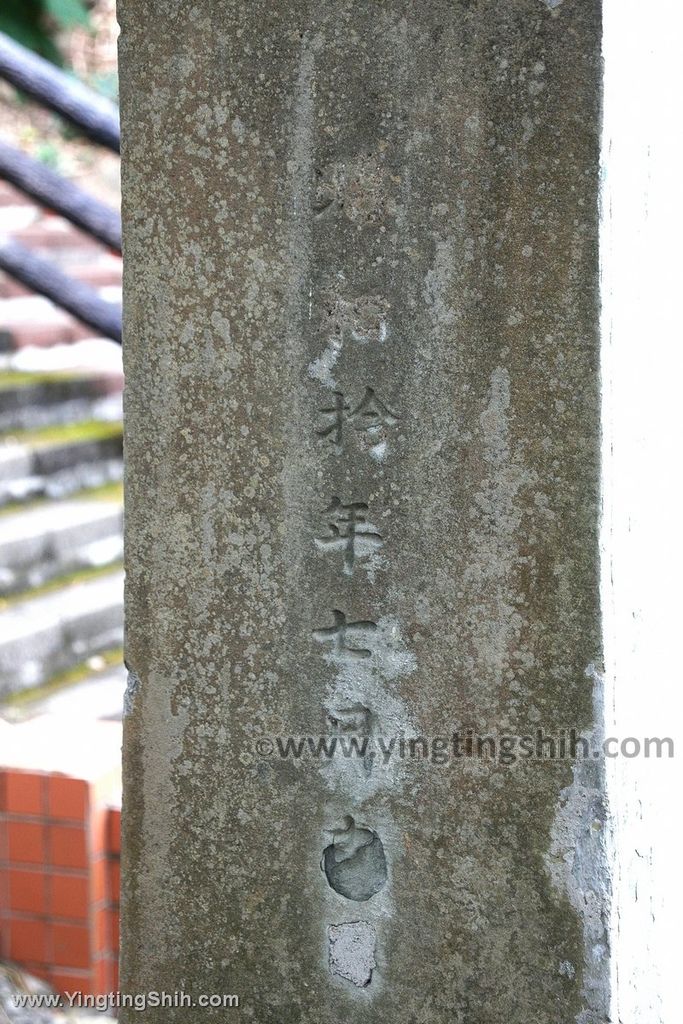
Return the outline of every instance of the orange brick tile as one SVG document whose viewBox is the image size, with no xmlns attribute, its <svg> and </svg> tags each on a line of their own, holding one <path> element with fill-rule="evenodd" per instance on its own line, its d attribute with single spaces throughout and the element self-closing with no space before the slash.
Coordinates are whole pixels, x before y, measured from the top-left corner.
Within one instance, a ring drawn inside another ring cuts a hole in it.
<svg viewBox="0 0 683 1024">
<path fill-rule="evenodd" d="M 91 960 L 91 953 L 90 930 L 86 925 L 53 924 L 53 960 L 56 968 L 69 967 L 89 968 Z"/>
<path fill-rule="evenodd" d="M 46 964 L 37 964 L 30 962 L 26 962 L 21 965 L 28 973 L 49 983 L 50 981 L 51 970 Z"/>
<path fill-rule="evenodd" d="M 54 988 L 61 994 L 72 993 L 94 994 L 94 990 L 92 973 L 88 971 L 63 971 L 58 968 L 51 971 L 50 981 Z"/>
<path fill-rule="evenodd" d="M 45 874 L 41 871 L 30 871 L 12 868 L 7 872 L 8 878 L 8 904 L 10 910 L 42 915 L 46 914 L 46 897 Z"/>
<path fill-rule="evenodd" d="M 91 808 L 89 833 L 90 835 L 90 846 L 93 856 L 100 856 L 107 854 L 108 840 L 108 808 L 103 804 L 99 804 L 95 803 Z"/>
<path fill-rule="evenodd" d="M 43 921 L 32 919 L 15 919 L 9 920 L 9 954 L 12 960 L 19 962 L 30 962 L 47 963 L 47 924 Z"/>
<path fill-rule="evenodd" d="M 46 857 L 46 827 L 39 823 L 7 821 L 7 837 L 8 859 L 12 864 L 44 864 Z"/>
<path fill-rule="evenodd" d="M 108 842 L 107 846 L 109 854 L 120 854 L 121 846 L 121 812 L 120 808 L 110 808 L 108 816 Z"/>
<path fill-rule="evenodd" d="M 95 905 L 110 901 L 110 886 L 109 863 L 103 856 L 92 861 L 90 865 L 91 891 L 91 901 Z"/>
<path fill-rule="evenodd" d="M 7 918 L 6 908 L 0 916 L 0 961 L 9 960 L 10 958 L 10 950 L 9 921 Z"/>
<path fill-rule="evenodd" d="M 85 821 L 88 813 L 89 795 L 88 783 L 83 780 L 70 778 L 54 774 L 48 777 L 48 810 L 50 817 L 63 820 Z"/>
<path fill-rule="evenodd" d="M 111 961 L 107 958 L 101 958 L 95 962 L 94 969 L 94 983 L 95 991 L 99 994 L 104 994 L 112 991 L 112 966 Z"/>
<path fill-rule="evenodd" d="M 2 958 L 2 920 L 9 907 L 9 867 L 5 865 L 0 864 L 0 961 Z"/>
<path fill-rule="evenodd" d="M 89 913 L 90 891 L 88 875 L 74 875 L 52 874 L 49 881 L 49 906 L 51 914 L 55 917 L 65 918 L 71 920 L 87 920 Z"/>
<path fill-rule="evenodd" d="M 0 812 L 0 864 L 6 863 L 8 859 L 7 836 L 7 822 L 3 815 Z"/>
<path fill-rule="evenodd" d="M 48 829 L 49 863 L 57 867 L 87 868 L 89 863 L 86 829 L 82 826 L 52 825 Z"/>
<path fill-rule="evenodd" d="M 100 955 L 110 952 L 111 922 L 110 912 L 104 908 L 95 912 L 94 917 L 94 928 L 93 933 L 94 947 L 97 954 Z"/>
<path fill-rule="evenodd" d="M 118 959 L 120 939 L 120 916 L 118 910 L 110 911 L 111 932 L 110 933 L 110 949 Z"/>
<path fill-rule="evenodd" d="M 112 860 L 109 866 L 110 888 L 110 897 L 112 903 L 120 903 L 120 863 L 116 860 Z"/>
<path fill-rule="evenodd" d="M 44 813 L 44 789 L 45 775 L 38 774 L 12 769 L 6 769 L 4 775 L 4 808 L 7 813 L 39 816 Z"/>
</svg>

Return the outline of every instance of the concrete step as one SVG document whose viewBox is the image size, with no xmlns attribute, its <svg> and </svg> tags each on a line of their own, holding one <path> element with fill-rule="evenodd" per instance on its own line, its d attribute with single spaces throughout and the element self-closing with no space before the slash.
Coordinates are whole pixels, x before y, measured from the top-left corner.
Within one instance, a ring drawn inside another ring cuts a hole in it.
<svg viewBox="0 0 683 1024">
<path fill-rule="evenodd" d="M 108 565 L 121 560 L 123 552 L 122 525 L 122 504 L 115 501 L 82 498 L 78 500 L 41 503 L 35 507 L 0 516 L 0 596 L 36 587 L 52 579 L 83 569 Z"/>
<path fill-rule="evenodd" d="M 0 699 L 9 695 L 46 682 L 55 675 L 83 662 L 86 658 L 121 645 L 123 637 L 123 571 L 116 571 L 86 582 L 75 582 L 47 593 L 12 603 L 0 613 Z"/>
<path fill-rule="evenodd" d="M 43 296 L 29 294 L 0 300 L 0 351 L 9 352 L 29 346 L 46 346 L 73 342 L 92 336 L 92 329 L 86 326 Z M 106 285 L 96 289 L 101 298 L 111 302 L 121 302 L 121 288 L 117 285 Z"/>
<path fill-rule="evenodd" d="M 61 425 L 7 436 L 0 450 L 0 506 L 13 502 L 22 502 L 41 496 L 62 498 L 88 487 L 96 487 L 122 478 L 122 441 L 121 424 L 98 421 Z"/>
<path fill-rule="evenodd" d="M 91 336 L 82 340 L 65 344 L 57 344 L 46 347 L 28 347 L 7 353 L 0 353 L 0 372 L 89 374 L 94 375 L 111 374 L 123 380 L 122 355 L 121 346 L 112 340 Z"/>
<path fill-rule="evenodd" d="M 109 420 L 120 419 L 122 414 L 121 407 L 122 376 L 113 374 L 64 373 L 21 373 L 14 371 L 0 372 L 0 431 L 31 429 L 79 420 L 105 419 Z"/>
<path fill-rule="evenodd" d="M 15 723 L 26 721 L 39 716 L 49 715 L 83 721 L 85 727 L 97 721 L 122 721 L 127 674 L 121 658 L 121 650 L 117 650 L 90 657 L 83 663 L 52 679 L 44 686 L 26 690 L 0 704 L 0 719 Z"/>
<path fill-rule="evenodd" d="M 30 295 L 0 300 L 0 352 L 9 352 L 28 346 L 45 346 L 76 341 L 92 333 L 87 327 L 56 306 L 46 298 L 34 294 Z"/>
</svg>

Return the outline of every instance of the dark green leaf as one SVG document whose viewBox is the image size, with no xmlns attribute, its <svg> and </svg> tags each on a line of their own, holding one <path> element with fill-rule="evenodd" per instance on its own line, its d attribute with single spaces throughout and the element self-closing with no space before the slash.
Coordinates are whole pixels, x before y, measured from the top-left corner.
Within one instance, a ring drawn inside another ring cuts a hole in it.
<svg viewBox="0 0 683 1024">
<path fill-rule="evenodd" d="M 44 14 L 43 0 L 0 0 L 1 5 L 0 14 L 0 31 L 4 32 L 22 45 L 57 63 L 61 63 L 60 55 L 45 27 L 43 20 Z"/>
</svg>

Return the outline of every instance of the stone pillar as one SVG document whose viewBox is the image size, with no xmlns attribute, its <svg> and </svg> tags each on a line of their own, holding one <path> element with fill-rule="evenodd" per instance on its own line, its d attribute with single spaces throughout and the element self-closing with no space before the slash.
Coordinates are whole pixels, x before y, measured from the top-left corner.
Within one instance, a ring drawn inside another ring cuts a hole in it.
<svg viewBox="0 0 683 1024">
<path fill-rule="evenodd" d="M 600 111 L 600 6 L 598 0 L 264 1 L 120 0 L 124 199 L 127 504 L 127 659 L 130 675 L 125 732 L 123 990 L 142 996 L 149 991 L 239 997 L 239 1009 L 168 1007 L 121 1011 L 121 1021 L 252 1021 L 256 1024 L 570 1024 L 607 1020 L 608 981 L 601 761 L 571 742 L 571 729 L 596 744 L 601 721 L 598 583 L 599 422 L 597 202 Z"/>
</svg>

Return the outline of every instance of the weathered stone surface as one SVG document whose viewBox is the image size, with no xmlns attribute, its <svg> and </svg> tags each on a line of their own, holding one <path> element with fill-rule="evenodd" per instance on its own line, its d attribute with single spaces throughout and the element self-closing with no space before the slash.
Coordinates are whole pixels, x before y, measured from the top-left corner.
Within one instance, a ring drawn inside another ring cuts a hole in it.
<svg viewBox="0 0 683 1024">
<path fill-rule="evenodd" d="M 127 510 L 127 659 L 134 679 L 125 731 L 123 988 L 136 992 L 237 993 L 240 1009 L 164 1008 L 121 1012 L 122 1021 L 238 1020 L 274 1024 L 393 1021 L 402 1024 L 598 1024 L 608 1017 L 600 762 L 388 757 L 280 757 L 275 737 L 449 737 L 453 729 L 517 736 L 570 728 L 599 733 L 598 498 L 597 202 L 599 137 L 600 13 L 598 1 L 277 2 L 123 0 L 119 3 L 124 162 Z"/>
</svg>

